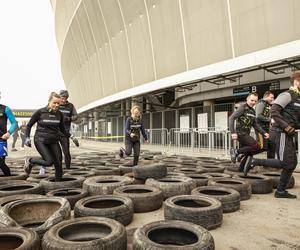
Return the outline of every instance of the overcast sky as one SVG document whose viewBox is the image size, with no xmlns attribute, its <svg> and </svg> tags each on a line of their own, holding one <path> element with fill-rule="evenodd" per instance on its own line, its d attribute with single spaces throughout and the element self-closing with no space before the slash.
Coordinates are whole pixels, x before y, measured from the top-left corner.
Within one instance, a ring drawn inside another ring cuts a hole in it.
<svg viewBox="0 0 300 250">
<path fill-rule="evenodd" d="M 58 91 L 65 88 L 60 69 L 60 57 L 56 42 L 54 20 L 54 15 L 51 5 L 50 0 L 0 0 L 0 86 L 1 96 L 0 103 L 4 104 L 13 109 L 19 109 L 23 108 L 30 109 L 39 108 L 45 106 L 50 92 L 54 91 Z"/>
</svg>

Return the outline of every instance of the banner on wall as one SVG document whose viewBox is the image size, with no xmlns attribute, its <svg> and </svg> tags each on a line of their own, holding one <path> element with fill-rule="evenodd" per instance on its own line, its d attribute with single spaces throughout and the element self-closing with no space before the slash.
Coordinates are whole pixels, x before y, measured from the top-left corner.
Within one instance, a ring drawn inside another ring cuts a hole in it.
<svg viewBox="0 0 300 250">
<path fill-rule="evenodd" d="M 207 113 L 201 113 L 197 115 L 197 119 L 198 129 L 208 129 L 208 120 Z"/>
<path fill-rule="evenodd" d="M 188 132 L 190 127 L 190 125 L 189 116 L 187 115 L 181 115 L 180 118 L 180 132 Z"/>
<path fill-rule="evenodd" d="M 227 130 L 228 126 L 228 112 L 226 111 L 222 112 L 215 112 L 215 128 L 218 129 L 223 130 Z"/>
</svg>

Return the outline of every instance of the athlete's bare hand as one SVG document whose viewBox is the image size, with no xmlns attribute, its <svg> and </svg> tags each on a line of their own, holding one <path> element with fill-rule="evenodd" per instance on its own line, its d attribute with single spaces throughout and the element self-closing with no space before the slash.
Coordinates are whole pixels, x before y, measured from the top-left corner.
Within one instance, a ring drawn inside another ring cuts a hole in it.
<svg viewBox="0 0 300 250">
<path fill-rule="evenodd" d="M 1 139 L 6 140 L 8 140 L 10 136 L 10 133 L 8 132 L 4 134 L 3 134 L 1 138 Z"/>
<path fill-rule="evenodd" d="M 265 139 L 269 139 L 269 134 L 267 133 L 265 133 L 264 136 Z"/>
<path fill-rule="evenodd" d="M 236 133 L 232 133 L 234 134 L 231 134 L 232 140 L 237 140 L 238 139 L 238 135 Z"/>
</svg>

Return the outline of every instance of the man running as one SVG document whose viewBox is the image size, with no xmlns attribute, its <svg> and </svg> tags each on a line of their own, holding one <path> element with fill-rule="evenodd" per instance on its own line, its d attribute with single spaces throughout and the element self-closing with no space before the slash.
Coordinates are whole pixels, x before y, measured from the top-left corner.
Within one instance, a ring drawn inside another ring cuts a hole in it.
<svg viewBox="0 0 300 250">
<path fill-rule="evenodd" d="M 9 167 L 5 164 L 5 159 L 8 154 L 7 153 L 7 141 L 10 137 L 10 135 L 14 132 L 18 125 L 14 115 L 13 114 L 10 108 L 2 104 L 0 104 L 0 167 L 2 171 L 5 176 L 9 176 L 11 175 Z M 9 120 L 11 124 L 11 125 L 8 131 L 7 130 L 7 120 Z"/>
<path fill-rule="evenodd" d="M 76 120 L 78 116 L 76 110 L 74 106 L 71 102 L 68 101 L 69 95 L 68 91 L 66 90 L 61 90 L 59 94 L 61 97 L 61 103 L 59 109 L 63 114 L 64 116 L 64 123 L 65 129 L 69 132 L 70 132 L 71 122 Z M 70 145 L 69 138 L 67 137 L 60 137 L 59 141 L 64 155 L 64 159 L 65 163 L 67 169 L 69 169 L 71 164 Z M 78 148 L 79 144 L 79 143 L 77 139 L 72 136 L 70 137 L 73 141 L 74 143 Z"/>
<path fill-rule="evenodd" d="M 253 108 L 258 100 L 258 94 L 253 92 L 249 94 L 246 100 L 246 103 L 242 105 L 230 116 L 229 121 L 229 127 L 231 134 L 233 140 L 238 140 L 239 144 L 239 149 L 231 149 L 230 152 L 232 162 L 235 163 L 238 155 L 241 154 L 245 156 L 241 161 L 240 166 L 240 171 L 242 172 L 246 161 L 249 160 L 248 156 L 256 154 L 261 152 L 261 147 L 260 149 L 258 142 L 254 138 L 250 136 L 250 131 L 252 126 L 256 131 L 264 135 L 267 140 L 269 138 L 269 134 L 264 131 L 258 124 L 256 120 L 255 110 Z"/>
<path fill-rule="evenodd" d="M 256 114 L 257 122 L 265 132 L 269 133 L 270 128 L 271 124 L 271 119 L 270 108 L 274 101 L 274 94 L 270 91 L 266 91 L 262 99 L 258 101 L 258 102 L 255 109 Z M 267 158 L 274 158 L 275 156 L 275 150 L 269 140 L 265 139 L 263 135 L 257 132 L 256 133 L 257 140 L 260 146 L 263 150 L 267 151 Z"/>
<path fill-rule="evenodd" d="M 244 174 L 247 175 L 248 171 L 255 166 L 259 165 L 262 166 L 282 169 L 280 180 L 275 193 L 275 198 L 296 198 L 297 196 L 286 191 L 287 185 L 297 164 L 296 146 L 294 142 L 295 136 L 296 135 L 295 130 L 300 128 L 300 72 L 291 75 L 290 81 L 292 85 L 288 90 L 280 94 L 275 100 L 271 110 L 271 116 L 274 122 L 270 130 L 270 140 L 275 146 L 276 159 L 253 159 L 245 164 L 244 170 Z"/>
</svg>

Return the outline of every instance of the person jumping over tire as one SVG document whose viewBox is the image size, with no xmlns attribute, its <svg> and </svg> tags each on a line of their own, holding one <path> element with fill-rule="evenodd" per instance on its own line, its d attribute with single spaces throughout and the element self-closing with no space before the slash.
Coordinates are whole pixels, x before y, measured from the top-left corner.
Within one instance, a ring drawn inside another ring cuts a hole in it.
<svg viewBox="0 0 300 250">
<path fill-rule="evenodd" d="M 245 156 L 241 160 L 240 166 L 240 170 L 242 173 L 245 163 L 250 160 L 249 156 L 262 152 L 262 151 L 258 143 L 254 138 L 250 136 L 250 131 L 252 126 L 256 131 L 264 135 L 267 140 L 269 138 L 269 134 L 264 131 L 258 124 L 256 118 L 254 107 L 258 99 L 258 94 L 254 92 L 249 94 L 246 100 L 246 103 L 240 106 L 229 118 L 229 127 L 231 134 L 232 140 L 237 140 L 239 143 L 239 148 L 237 149 L 232 148 L 230 151 L 231 160 L 234 164 L 236 162 L 236 158 L 241 154 Z"/>
<path fill-rule="evenodd" d="M 290 81 L 292 85 L 288 90 L 280 94 L 275 100 L 271 110 L 271 116 L 274 122 L 270 130 L 270 140 L 275 146 L 276 159 L 252 159 L 244 166 L 244 173 L 246 176 L 249 170 L 258 165 L 262 166 L 282 169 L 280 180 L 275 193 L 275 198 L 297 198 L 297 196 L 286 191 L 287 185 L 297 165 L 296 145 L 294 141 L 296 133 L 295 130 L 300 128 L 300 71 L 291 75 Z"/>
<path fill-rule="evenodd" d="M 125 149 L 121 147 L 120 150 L 119 155 L 122 159 L 123 158 L 125 153 L 128 156 L 130 156 L 133 148 L 134 153 L 134 157 L 133 166 L 135 166 L 138 164 L 140 151 L 140 134 L 141 132 L 143 136 L 146 143 L 148 143 L 148 140 L 141 117 L 141 110 L 139 106 L 133 106 L 131 110 L 131 117 L 128 117 L 125 124 Z"/>
<path fill-rule="evenodd" d="M 50 166 L 54 163 L 55 171 L 55 181 L 61 181 L 63 173 L 62 166 L 62 154 L 61 149 L 59 143 L 60 137 L 65 137 L 69 138 L 71 136 L 69 132 L 65 129 L 64 124 L 64 118 L 63 113 L 59 111 L 60 99 L 60 95 L 54 92 L 52 92 L 48 100 L 48 104 L 47 106 L 37 110 L 32 116 L 26 127 L 26 133 L 25 145 L 31 148 L 30 132 L 33 125 L 37 123 L 36 131 L 34 137 L 34 143 L 37 150 L 42 157 L 28 157 L 25 159 L 24 170 L 27 174 L 30 174 L 31 170 L 34 165 L 46 166 Z"/>
</svg>

